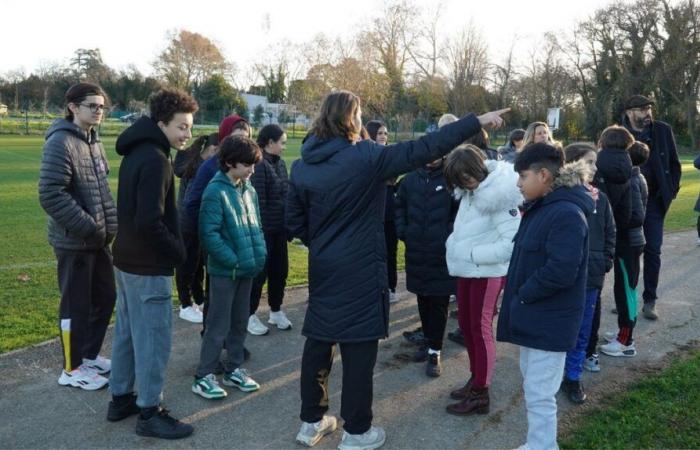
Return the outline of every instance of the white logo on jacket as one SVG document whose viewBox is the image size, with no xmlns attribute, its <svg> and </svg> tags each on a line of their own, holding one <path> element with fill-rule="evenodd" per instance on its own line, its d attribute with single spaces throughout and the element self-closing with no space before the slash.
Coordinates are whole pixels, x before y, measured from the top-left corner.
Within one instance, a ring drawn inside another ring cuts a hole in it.
<svg viewBox="0 0 700 450">
<path fill-rule="evenodd" d="M 453 232 L 446 241 L 446 258 L 450 275 L 465 278 L 478 278 L 506 276 L 513 247 L 513 239 L 519 227 L 521 218 L 519 214 L 511 214 L 524 201 L 517 185 L 518 174 L 514 171 L 512 163 L 490 160 L 485 162 L 490 175 L 472 192 L 455 188 L 455 197 L 460 200 L 459 210 L 455 220 Z"/>
</svg>

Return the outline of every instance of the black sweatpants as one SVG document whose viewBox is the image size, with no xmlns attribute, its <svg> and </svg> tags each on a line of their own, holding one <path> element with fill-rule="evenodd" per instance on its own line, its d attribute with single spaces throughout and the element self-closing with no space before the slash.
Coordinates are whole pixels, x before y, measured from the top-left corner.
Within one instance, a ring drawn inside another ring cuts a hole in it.
<svg viewBox="0 0 700 450">
<path fill-rule="evenodd" d="M 428 348 L 435 350 L 442 350 L 444 336 L 448 315 L 449 295 L 441 296 L 427 296 L 417 295 L 419 314 L 421 321 L 423 331 Z"/>
<path fill-rule="evenodd" d="M 204 271 L 205 261 L 202 254 L 197 233 L 183 233 L 183 240 L 186 250 L 186 259 L 181 265 L 176 268 L 175 278 L 180 303 L 183 308 L 192 306 L 192 300 L 200 306 L 204 301 Z"/>
<path fill-rule="evenodd" d="M 619 333 L 618 338 L 622 344 L 629 345 L 632 339 L 633 330 L 636 323 L 637 311 L 638 307 L 636 290 L 639 279 L 640 267 L 640 258 L 644 251 L 644 246 L 635 246 L 631 247 L 623 244 L 616 246 L 616 250 L 614 272 L 614 294 L 616 307 L 618 312 L 617 317 L 618 321 Z"/>
<path fill-rule="evenodd" d="M 373 372 L 377 357 L 378 340 L 364 342 L 339 344 L 342 360 L 343 372 L 341 402 L 341 416 L 344 421 L 344 430 L 351 434 L 362 434 L 369 430 L 372 424 L 373 380 Z M 301 374 L 301 412 L 300 417 L 302 421 L 312 423 L 318 422 L 329 409 L 328 381 L 334 357 L 335 343 L 316 340 L 308 337 L 303 350 Z"/>
<path fill-rule="evenodd" d="M 597 349 L 599 338 L 598 333 L 599 333 L 601 313 L 601 296 L 602 288 L 598 289 L 598 294 L 596 302 L 592 324 L 591 332 L 586 352 L 586 358 L 590 357 L 597 353 Z"/>
<path fill-rule="evenodd" d="M 384 224 L 385 232 L 385 239 L 387 251 L 387 268 L 389 289 L 393 292 L 395 292 L 397 285 L 397 260 L 398 240 L 395 223 L 396 222 L 387 220 Z"/>
<path fill-rule="evenodd" d="M 287 241 L 285 232 L 280 232 L 276 233 L 264 233 L 267 251 L 267 256 L 265 266 L 259 275 L 254 280 L 250 300 L 250 315 L 254 314 L 258 309 L 262 293 L 263 286 L 267 280 L 268 286 L 267 295 L 269 304 L 271 311 L 275 312 L 279 311 L 283 302 L 285 288 L 288 275 L 288 252 Z"/>
<path fill-rule="evenodd" d="M 93 251 L 77 251 L 56 249 L 58 281 L 61 297 L 59 309 L 59 329 L 64 359 L 64 369 L 69 372 L 79 367 L 84 359 L 95 359 L 101 349 L 105 335 L 116 301 L 116 291 L 111 252 L 108 247 Z"/>
</svg>

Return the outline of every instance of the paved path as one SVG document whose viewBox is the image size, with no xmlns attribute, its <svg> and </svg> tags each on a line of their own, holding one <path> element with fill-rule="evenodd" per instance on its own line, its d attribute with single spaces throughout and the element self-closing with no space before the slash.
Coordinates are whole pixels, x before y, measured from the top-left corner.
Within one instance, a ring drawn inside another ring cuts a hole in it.
<svg viewBox="0 0 700 450">
<path fill-rule="evenodd" d="M 164 401 L 175 416 L 193 424 L 196 430 L 191 438 L 173 442 L 142 438 L 134 434 L 135 417 L 115 424 L 105 420 L 109 391 L 89 392 L 58 386 L 57 381 L 61 364 L 59 345 L 56 341 L 0 356 L 0 448 L 207 448 L 274 449 L 301 448 L 293 442 L 299 426 L 299 370 L 303 339 L 300 333 L 307 293 L 306 289 L 294 289 L 287 294 L 286 309 L 295 327 L 291 332 L 273 330 L 265 337 L 248 336 L 247 344 L 254 355 L 246 366 L 263 388 L 253 395 L 231 390 L 224 401 L 207 401 L 191 393 L 190 386 L 199 353 L 199 326 L 174 318 L 173 353 L 169 363 Z M 464 382 L 467 362 L 464 349 L 448 341 L 444 353 L 442 378 L 428 379 L 423 372 L 423 365 L 402 361 L 393 356 L 397 353 L 410 351 L 400 336 L 403 331 L 414 328 L 418 322 L 415 297 L 402 290 L 400 302 L 392 306 L 390 338 L 381 342 L 375 374 L 374 422 L 387 430 L 386 449 L 513 448 L 523 443 L 526 425 L 516 348 L 510 345 L 498 343 L 498 356 L 493 383 L 491 415 L 461 419 L 444 413 L 449 391 Z M 666 354 L 700 337 L 700 249 L 695 246 L 694 231 L 667 234 L 659 304 L 660 320 L 654 323 L 640 318 L 636 339 L 639 356 L 629 359 L 614 359 L 601 356 L 602 373 L 583 375 L 590 397 L 603 396 L 612 381 L 626 378 L 638 368 L 658 363 Z M 613 304 L 610 278 L 605 289 L 601 332 L 615 328 L 615 316 L 609 313 Z M 340 363 L 338 359 L 331 378 L 331 412 L 338 415 L 340 406 Z M 324 449 L 336 447 L 342 434 L 337 431 L 316 447 Z M 560 415 L 565 417 L 573 408 L 565 398 L 559 397 Z M 457 321 L 449 319 L 448 330 L 454 329 Z M 111 330 L 105 342 L 111 342 Z"/>
</svg>

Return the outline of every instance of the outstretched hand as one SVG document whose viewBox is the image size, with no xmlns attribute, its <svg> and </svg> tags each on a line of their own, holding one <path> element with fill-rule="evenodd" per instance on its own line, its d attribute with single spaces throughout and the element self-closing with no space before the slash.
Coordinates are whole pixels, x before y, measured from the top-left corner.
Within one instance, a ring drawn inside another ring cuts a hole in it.
<svg viewBox="0 0 700 450">
<path fill-rule="evenodd" d="M 498 128 L 502 126 L 504 122 L 503 118 L 500 116 L 512 110 L 510 108 L 502 109 L 486 113 L 477 117 L 482 127 L 487 128 Z"/>
</svg>

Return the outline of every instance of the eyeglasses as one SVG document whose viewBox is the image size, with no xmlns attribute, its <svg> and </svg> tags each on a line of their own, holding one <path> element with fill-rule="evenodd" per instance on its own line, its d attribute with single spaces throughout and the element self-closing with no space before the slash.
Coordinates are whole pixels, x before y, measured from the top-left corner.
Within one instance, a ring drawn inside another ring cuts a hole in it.
<svg viewBox="0 0 700 450">
<path fill-rule="evenodd" d="M 94 103 L 86 104 L 80 103 L 79 106 L 83 106 L 90 109 L 93 113 L 100 111 L 104 111 L 105 105 L 103 104 L 98 104 Z"/>
</svg>

